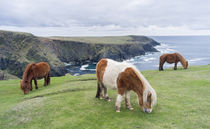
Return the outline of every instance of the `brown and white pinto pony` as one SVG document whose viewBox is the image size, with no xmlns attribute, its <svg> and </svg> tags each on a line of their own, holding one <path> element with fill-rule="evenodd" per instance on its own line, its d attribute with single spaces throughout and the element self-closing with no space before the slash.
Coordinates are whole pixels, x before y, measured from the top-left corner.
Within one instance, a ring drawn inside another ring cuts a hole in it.
<svg viewBox="0 0 210 129">
<path fill-rule="evenodd" d="M 186 68 L 187 70 L 188 65 L 188 61 L 180 54 L 176 52 L 177 53 L 174 53 L 164 54 L 160 56 L 159 65 L 159 69 L 160 71 L 163 70 L 163 64 L 166 62 L 170 64 L 175 63 L 174 68 L 175 71 L 177 68 L 177 63 L 180 62 L 181 62 L 181 63 L 185 70 Z"/>
<path fill-rule="evenodd" d="M 50 66 L 45 62 L 39 62 L 41 63 L 36 63 L 28 64 L 25 70 L 21 81 L 21 85 L 20 86 L 24 93 L 25 94 L 27 94 L 30 90 L 31 92 L 33 88 L 32 85 L 32 80 L 34 80 L 36 90 L 37 89 L 38 89 L 37 83 L 37 79 L 45 78 L 44 79 L 44 86 L 48 85 L 49 83 L 50 85 Z"/>
<path fill-rule="evenodd" d="M 125 95 L 125 102 L 126 106 L 129 110 L 133 110 L 133 107 L 131 106 L 130 99 L 130 92 L 131 90 L 135 92 L 138 96 L 138 102 L 140 107 L 144 112 L 151 113 L 153 107 L 156 102 L 156 93 L 149 83 L 141 73 L 133 65 L 121 62 L 117 62 L 113 60 L 109 59 L 102 59 L 97 63 L 96 70 L 98 85 L 96 97 L 102 99 L 103 96 L 108 101 L 111 101 L 110 100 L 109 96 L 108 98 L 107 87 L 114 89 L 117 89 L 118 93 L 115 106 L 116 106 L 116 112 L 120 112 L 121 103 L 123 95 Z M 104 96 L 102 93 L 102 91 L 104 91 Z"/>
</svg>

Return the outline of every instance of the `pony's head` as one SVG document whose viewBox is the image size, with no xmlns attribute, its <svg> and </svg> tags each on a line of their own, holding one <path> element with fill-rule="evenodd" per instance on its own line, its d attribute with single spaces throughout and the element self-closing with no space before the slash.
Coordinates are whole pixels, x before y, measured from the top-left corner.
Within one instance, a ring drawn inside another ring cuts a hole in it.
<svg viewBox="0 0 210 129">
<path fill-rule="evenodd" d="M 27 94 L 30 90 L 30 85 L 29 81 L 25 80 L 21 80 L 20 86 L 24 93 L 25 94 Z"/>
<path fill-rule="evenodd" d="M 186 69 L 188 68 L 188 62 L 181 54 L 177 53 L 176 54 L 180 60 L 181 63 L 185 70 Z"/>
<path fill-rule="evenodd" d="M 143 98 L 143 105 L 141 105 L 142 110 L 147 113 L 151 113 L 154 105 L 155 105 L 157 97 L 156 94 L 157 93 L 153 90 L 155 89 L 150 89 L 152 90 L 146 91 L 148 90 L 144 91 Z"/>
<path fill-rule="evenodd" d="M 140 80 L 138 84 L 137 82 L 136 89 L 137 89 L 136 91 L 138 92 L 136 92 L 138 96 L 138 102 L 140 107 L 143 111 L 147 113 L 151 113 L 154 105 L 155 105 L 157 98 L 156 93 L 155 91 L 146 79 L 141 73 L 140 71 L 139 71 L 134 67 L 135 72 L 139 79 Z"/>
<path fill-rule="evenodd" d="M 21 81 L 20 86 L 24 93 L 25 94 L 26 94 L 30 91 L 31 87 L 31 83 L 30 82 L 32 78 L 32 74 L 33 68 L 31 67 L 35 65 L 33 62 L 32 64 L 28 64 L 25 70 Z"/>
<path fill-rule="evenodd" d="M 188 61 L 186 61 L 184 67 L 184 69 L 187 69 L 188 67 Z"/>
</svg>

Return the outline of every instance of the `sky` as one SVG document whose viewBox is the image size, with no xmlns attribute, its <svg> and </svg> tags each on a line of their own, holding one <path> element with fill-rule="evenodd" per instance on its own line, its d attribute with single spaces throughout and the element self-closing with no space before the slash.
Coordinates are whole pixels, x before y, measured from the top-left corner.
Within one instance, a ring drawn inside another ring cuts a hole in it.
<svg viewBox="0 0 210 129">
<path fill-rule="evenodd" d="M 210 35 L 210 0 L 0 0 L 0 30 L 6 30 L 28 32 L 38 36 L 93 36 L 138 35 L 156 36 L 157 35 Z"/>
</svg>

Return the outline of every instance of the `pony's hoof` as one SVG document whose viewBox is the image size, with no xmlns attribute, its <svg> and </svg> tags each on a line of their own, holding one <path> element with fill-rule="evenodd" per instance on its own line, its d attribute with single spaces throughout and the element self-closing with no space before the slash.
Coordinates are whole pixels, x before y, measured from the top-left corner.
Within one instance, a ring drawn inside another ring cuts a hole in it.
<svg viewBox="0 0 210 129">
<path fill-rule="evenodd" d="M 110 100 L 112 99 L 107 99 L 108 102 L 112 101 Z"/>
<path fill-rule="evenodd" d="M 133 109 L 135 108 L 132 107 L 128 108 L 130 111 L 135 110 Z"/>
<path fill-rule="evenodd" d="M 125 107 L 130 110 L 134 110 L 134 108 L 130 106 Z"/>
<path fill-rule="evenodd" d="M 116 110 L 115 108 L 116 112 L 120 112 L 120 107 L 116 106 Z"/>
<path fill-rule="evenodd" d="M 34 88 L 37 89 L 38 89 L 38 87 Z"/>
<path fill-rule="evenodd" d="M 110 102 L 112 100 L 108 97 L 104 98 L 106 99 L 106 101 Z"/>
<path fill-rule="evenodd" d="M 116 112 L 120 112 L 120 110 L 116 110 Z"/>
</svg>

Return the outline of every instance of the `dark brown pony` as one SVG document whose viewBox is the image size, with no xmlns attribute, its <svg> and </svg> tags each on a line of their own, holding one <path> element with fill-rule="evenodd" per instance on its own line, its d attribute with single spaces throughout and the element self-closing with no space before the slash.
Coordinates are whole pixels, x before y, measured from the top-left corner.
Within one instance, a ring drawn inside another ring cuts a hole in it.
<svg viewBox="0 0 210 129">
<path fill-rule="evenodd" d="M 34 80 L 36 90 L 37 89 L 38 89 L 37 83 L 37 79 L 45 78 L 44 79 L 44 86 L 48 85 L 49 83 L 50 85 L 50 67 L 47 63 L 43 62 L 39 62 L 41 63 L 36 63 L 28 64 L 25 70 L 21 81 L 21 85 L 20 86 L 24 93 L 25 94 L 27 94 L 30 90 L 31 92 L 33 88 L 32 85 L 32 80 Z"/>
<path fill-rule="evenodd" d="M 187 70 L 188 64 L 188 62 L 181 54 L 177 53 L 170 53 L 168 54 L 164 54 L 160 56 L 159 67 L 160 72 L 162 69 L 163 71 L 163 64 L 166 62 L 170 64 L 175 63 L 174 70 L 178 69 L 177 68 L 177 63 L 180 62 L 181 62 L 181 63 L 185 70 L 186 68 Z"/>
</svg>

